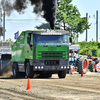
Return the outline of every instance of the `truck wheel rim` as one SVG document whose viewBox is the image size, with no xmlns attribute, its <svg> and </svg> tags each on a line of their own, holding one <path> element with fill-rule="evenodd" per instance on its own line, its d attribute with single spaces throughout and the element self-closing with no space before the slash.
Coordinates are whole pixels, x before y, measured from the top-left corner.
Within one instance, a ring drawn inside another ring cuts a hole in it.
<svg viewBox="0 0 100 100">
<path fill-rule="evenodd" d="M 87 66 L 87 64 L 86 59 L 83 63 L 83 70 L 86 70 Z"/>
</svg>

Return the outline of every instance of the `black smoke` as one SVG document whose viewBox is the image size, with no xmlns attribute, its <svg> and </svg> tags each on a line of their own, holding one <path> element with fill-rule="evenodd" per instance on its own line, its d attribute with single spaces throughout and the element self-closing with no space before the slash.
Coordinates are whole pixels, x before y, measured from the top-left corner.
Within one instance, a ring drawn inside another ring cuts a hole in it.
<svg viewBox="0 0 100 100">
<path fill-rule="evenodd" d="M 56 8 L 57 10 L 56 6 L 57 8 L 57 4 L 56 0 L 43 0 L 43 4 L 42 9 L 44 11 L 44 15 L 43 16 L 50 24 L 51 29 L 54 29 L 55 25 L 56 13 Z"/>
<path fill-rule="evenodd" d="M 52 30 L 53 28 L 54 30 L 56 17 L 57 4 L 57 0 L 15 0 L 12 4 L 12 0 L 2 0 L 1 3 L 3 10 L 5 10 L 7 15 L 10 15 L 11 14 L 13 10 L 15 10 L 20 13 L 24 11 L 24 9 L 26 9 L 27 8 L 29 3 L 31 3 L 31 5 L 34 5 L 33 12 L 37 14 L 38 14 L 42 13 L 43 10 L 43 17 L 47 20 L 45 21 L 48 21 Z"/>
</svg>

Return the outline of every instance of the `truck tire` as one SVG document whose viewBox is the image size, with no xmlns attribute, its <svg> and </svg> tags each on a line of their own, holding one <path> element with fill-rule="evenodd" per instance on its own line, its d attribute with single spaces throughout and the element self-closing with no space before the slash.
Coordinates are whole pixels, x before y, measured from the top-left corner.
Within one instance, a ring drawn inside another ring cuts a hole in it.
<svg viewBox="0 0 100 100">
<path fill-rule="evenodd" d="M 18 63 L 16 63 L 14 62 L 12 66 L 13 74 L 13 76 L 14 78 L 18 78 L 19 76 L 18 67 Z"/>
<path fill-rule="evenodd" d="M 26 62 L 26 66 L 25 71 L 27 78 L 33 78 L 33 70 L 32 65 L 31 67 L 29 62 Z"/>
<path fill-rule="evenodd" d="M 96 60 L 95 63 L 95 72 L 97 72 L 97 70 L 96 66 L 100 61 L 100 60 Z"/>
<path fill-rule="evenodd" d="M 69 74 L 69 70 L 68 69 L 66 73 Z"/>
<path fill-rule="evenodd" d="M 51 78 L 52 76 L 52 74 L 47 74 L 47 78 Z"/>
<path fill-rule="evenodd" d="M 19 72 L 19 76 L 22 78 L 25 78 L 25 72 Z"/>
<path fill-rule="evenodd" d="M 95 72 L 95 62 L 93 61 L 89 63 L 90 72 Z"/>
<path fill-rule="evenodd" d="M 58 77 L 61 78 L 65 78 L 66 76 L 66 71 L 59 71 L 58 73 Z"/>
<path fill-rule="evenodd" d="M 80 74 L 82 74 L 82 70 L 84 75 L 85 73 L 86 75 L 88 68 L 88 63 L 86 58 L 84 57 L 82 57 L 78 60 L 77 65 L 79 73 Z"/>
</svg>

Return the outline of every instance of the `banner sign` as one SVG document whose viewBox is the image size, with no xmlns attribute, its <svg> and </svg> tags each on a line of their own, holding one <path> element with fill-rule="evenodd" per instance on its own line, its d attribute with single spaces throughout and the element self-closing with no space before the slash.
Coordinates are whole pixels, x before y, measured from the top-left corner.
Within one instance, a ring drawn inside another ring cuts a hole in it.
<svg viewBox="0 0 100 100">
<path fill-rule="evenodd" d="M 15 39 L 18 39 L 19 33 L 19 31 L 15 33 Z"/>
</svg>

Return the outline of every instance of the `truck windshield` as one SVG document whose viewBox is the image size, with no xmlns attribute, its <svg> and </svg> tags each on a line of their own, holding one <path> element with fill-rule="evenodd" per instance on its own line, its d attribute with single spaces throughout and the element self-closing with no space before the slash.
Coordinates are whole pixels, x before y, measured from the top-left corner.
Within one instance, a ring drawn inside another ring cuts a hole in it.
<svg viewBox="0 0 100 100">
<path fill-rule="evenodd" d="M 34 44 L 37 45 L 41 45 L 50 44 L 54 44 L 57 45 L 55 44 L 61 45 L 59 44 L 63 45 L 68 44 L 68 34 L 60 35 L 40 35 L 34 34 Z"/>
</svg>

